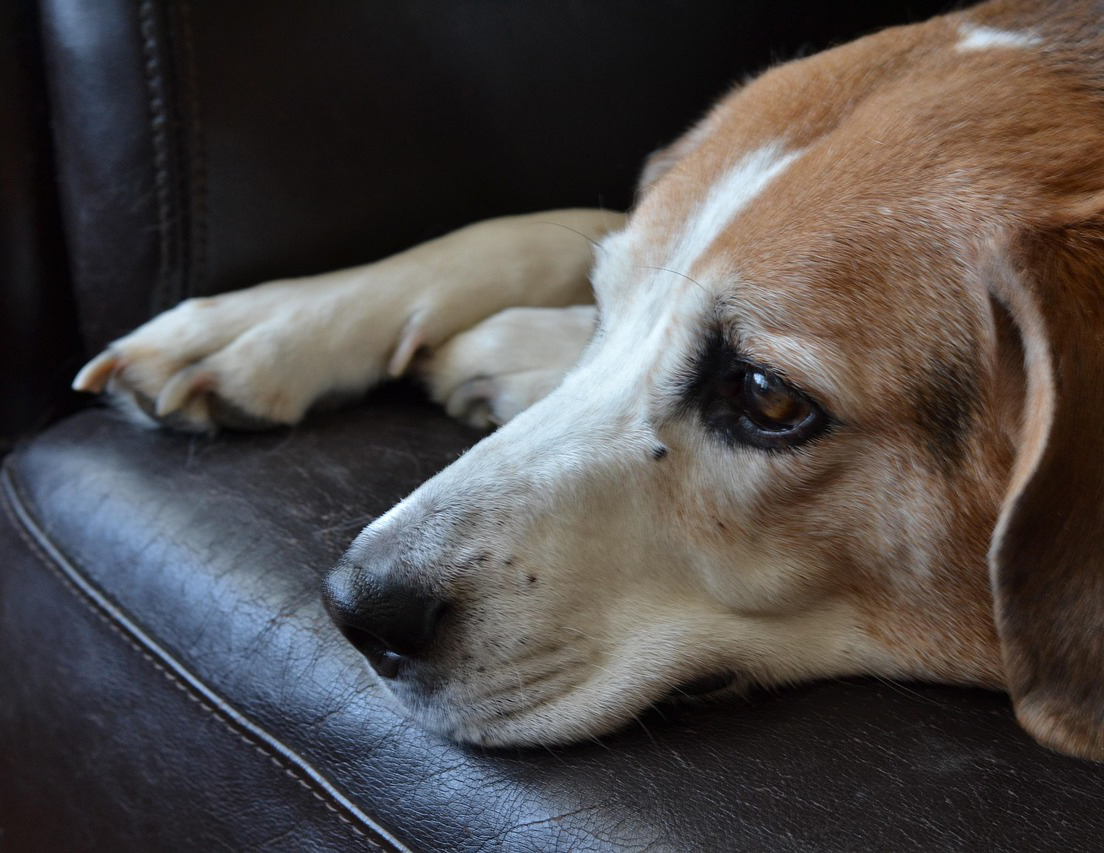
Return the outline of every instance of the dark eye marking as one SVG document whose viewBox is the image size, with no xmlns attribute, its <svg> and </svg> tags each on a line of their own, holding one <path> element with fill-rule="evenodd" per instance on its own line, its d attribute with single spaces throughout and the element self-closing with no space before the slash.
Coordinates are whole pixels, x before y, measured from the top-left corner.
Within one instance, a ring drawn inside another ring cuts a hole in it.
<svg viewBox="0 0 1104 853">
<path fill-rule="evenodd" d="M 949 359 L 927 365 L 920 378 L 913 382 L 912 399 L 916 420 L 932 456 L 941 468 L 949 472 L 960 464 L 966 452 L 966 446 L 976 415 L 978 396 L 976 373 L 965 363 L 965 359 Z"/>
<path fill-rule="evenodd" d="M 731 444 L 749 446 L 765 450 L 784 450 L 794 448 L 819 435 L 830 425 L 831 420 L 825 410 L 807 395 L 786 382 L 776 371 L 744 358 L 728 344 L 720 332 L 716 332 L 705 342 L 693 367 L 685 399 L 687 407 L 698 412 L 707 428 Z"/>
</svg>

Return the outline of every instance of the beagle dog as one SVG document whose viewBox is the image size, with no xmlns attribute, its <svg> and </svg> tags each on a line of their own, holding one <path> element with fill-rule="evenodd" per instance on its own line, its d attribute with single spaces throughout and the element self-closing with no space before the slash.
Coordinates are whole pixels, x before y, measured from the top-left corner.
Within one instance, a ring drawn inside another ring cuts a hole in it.
<svg viewBox="0 0 1104 853">
<path fill-rule="evenodd" d="M 611 731 L 674 690 L 716 692 L 860 673 L 1006 689 L 1022 726 L 1042 744 L 1073 755 L 1104 760 L 1104 11 L 1089 0 L 997 0 L 919 25 L 897 28 L 773 69 L 729 94 L 694 127 L 645 165 L 637 206 L 627 215 L 571 209 L 483 222 L 366 267 L 185 302 L 121 339 L 81 370 L 74 387 L 126 399 L 160 423 L 197 430 L 297 423 L 314 403 L 414 371 L 452 415 L 500 428 L 364 530 L 325 582 L 325 602 L 337 624 L 378 674 L 381 688 L 422 725 L 461 741 L 490 745 L 562 743 Z"/>
</svg>

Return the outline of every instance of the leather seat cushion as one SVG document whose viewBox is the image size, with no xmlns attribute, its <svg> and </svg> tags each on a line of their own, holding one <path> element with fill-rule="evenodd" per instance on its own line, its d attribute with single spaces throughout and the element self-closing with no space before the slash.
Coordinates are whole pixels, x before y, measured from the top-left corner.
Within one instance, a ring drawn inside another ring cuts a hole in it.
<svg viewBox="0 0 1104 853">
<path fill-rule="evenodd" d="M 234 848 L 333 849 L 356 844 L 450 850 L 719 849 L 955 849 L 1095 846 L 1104 827 L 1096 802 L 1104 782 L 1102 768 L 1044 751 L 1018 729 L 1003 695 L 983 691 L 858 681 L 811 685 L 719 705 L 660 708 L 618 735 L 568 748 L 489 751 L 452 744 L 409 723 L 384 706 L 365 663 L 328 622 L 319 597 L 320 579 L 358 530 L 479 437 L 404 393 L 392 391 L 351 410 L 313 417 L 300 428 L 257 435 L 187 436 L 137 429 L 106 410 L 90 410 L 61 423 L 9 457 L 2 484 L 7 514 L 0 527 L 6 565 L 0 573 L 0 716 L 0 778 L 13 789 L 0 792 L 0 826 L 28 828 L 80 847 L 137 838 L 147 847 L 211 849 L 213 838 Z M 36 769 L 43 755 L 68 756 L 74 784 L 59 792 L 57 774 Z"/>
</svg>

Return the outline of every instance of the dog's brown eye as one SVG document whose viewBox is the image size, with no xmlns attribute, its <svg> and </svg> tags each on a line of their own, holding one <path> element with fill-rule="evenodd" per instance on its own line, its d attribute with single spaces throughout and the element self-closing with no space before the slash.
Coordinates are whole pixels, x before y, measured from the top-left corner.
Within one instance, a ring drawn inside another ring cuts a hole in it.
<svg viewBox="0 0 1104 853">
<path fill-rule="evenodd" d="M 735 360 L 711 382 L 713 392 L 707 396 L 705 414 L 708 425 L 725 436 L 728 440 L 766 450 L 779 450 L 795 447 L 818 434 L 827 426 L 829 419 L 820 407 L 769 369 L 741 360 Z"/>
<path fill-rule="evenodd" d="M 711 425 L 720 429 L 730 440 L 764 449 L 771 450 L 795 447 L 822 431 L 828 423 L 828 418 L 821 408 L 768 369 L 745 361 L 736 361 L 720 381 L 718 390 L 709 407 L 707 418 Z"/>
<path fill-rule="evenodd" d="M 770 375 L 759 369 L 749 366 L 745 373 L 743 392 L 745 396 L 748 417 L 760 430 L 781 431 L 791 430 L 805 420 L 811 412 L 812 405 L 794 392 L 778 378 Z"/>
<path fill-rule="evenodd" d="M 824 432 L 832 423 L 830 416 L 809 396 L 792 386 L 776 372 L 767 367 L 745 360 L 718 331 L 705 340 L 693 364 L 686 390 L 685 402 L 699 412 L 705 427 L 728 443 L 766 450 L 785 450 L 794 448 Z"/>
</svg>

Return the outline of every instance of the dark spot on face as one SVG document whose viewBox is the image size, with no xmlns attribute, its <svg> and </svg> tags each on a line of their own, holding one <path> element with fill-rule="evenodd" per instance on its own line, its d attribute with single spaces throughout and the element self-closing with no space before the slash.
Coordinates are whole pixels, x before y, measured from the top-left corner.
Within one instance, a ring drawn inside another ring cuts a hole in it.
<svg viewBox="0 0 1104 853">
<path fill-rule="evenodd" d="M 668 454 L 668 448 L 661 444 L 659 444 L 652 448 L 652 458 L 657 461 L 664 459 Z"/>
<path fill-rule="evenodd" d="M 940 468 L 947 472 L 957 467 L 962 461 L 978 405 L 977 375 L 963 354 L 949 360 L 933 362 L 914 384 L 912 398 L 916 421 L 923 435 L 926 446 Z"/>
<path fill-rule="evenodd" d="M 534 575 L 531 574 L 527 576 L 527 582 L 531 585 L 536 583 L 537 579 L 538 578 Z"/>
<path fill-rule="evenodd" d="M 515 557 L 512 556 L 505 559 L 504 564 L 507 568 L 513 565 L 515 561 Z"/>
</svg>

